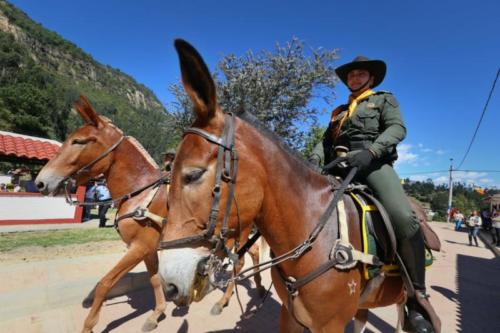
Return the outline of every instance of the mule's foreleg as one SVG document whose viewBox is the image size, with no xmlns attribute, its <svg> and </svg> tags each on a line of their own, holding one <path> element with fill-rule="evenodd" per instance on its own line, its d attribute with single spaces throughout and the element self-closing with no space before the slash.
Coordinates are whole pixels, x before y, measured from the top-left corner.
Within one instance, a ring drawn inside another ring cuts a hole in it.
<svg viewBox="0 0 500 333">
<path fill-rule="evenodd" d="M 215 303 L 210 312 L 213 315 L 219 315 L 222 311 L 224 307 L 228 304 L 231 297 L 232 297 L 233 291 L 235 287 L 235 282 L 231 281 L 228 285 L 222 297 L 219 301 Z M 243 267 L 244 265 L 244 257 L 242 257 L 239 262 L 238 265 L 236 265 L 234 269 L 233 276 L 239 273 Z"/>
<path fill-rule="evenodd" d="M 150 276 L 150 282 L 153 288 L 155 299 L 155 308 L 153 312 L 146 320 L 142 328 L 142 331 L 146 332 L 150 331 L 154 329 L 158 326 L 158 321 L 159 317 L 163 314 L 167 306 L 164 293 L 162 287 L 160 277 L 158 273 L 158 255 L 156 251 L 146 256 L 144 260 L 147 269 Z"/>
<path fill-rule="evenodd" d="M 355 315 L 354 320 L 354 328 L 353 333 L 364 333 L 366 328 L 366 322 L 367 324 L 369 310 L 367 309 L 359 309 Z"/>
<path fill-rule="evenodd" d="M 256 242 L 248 251 L 248 252 L 251 257 L 254 266 L 258 265 L 260 261 L 259 251 L 259 247 L 257 243 Z M 265 296 L 266 290 L 262 285 L 262 279 L 260 273 L 256 273 L 254 276 L 254 279 L 258 293 L 261 298 Z M 254 268 L 254 272 L 258 271 L 258 268 Z"/>
<path fill-rule="evenodd" d="M 403 328 L 405 312 L 405 302 L 402 303 L 398 304 L 397 305 L 397 321 L 395 333 L 399 333 L 403 332 Z"/>
<path fill-rule="evenodd" d="M 304 327 L 296 321 L 294 317 L 292 316 L 284 304 L 281 306 L 280 315 L 280 333 L 303 333 L 304 331 Z"/>
<path fill-rule="evenodd" d="M 139 248 L 131 247 L 124 256 L 120 260 L 117 265 L 100 280 L 96 286 L 94 297 L 91 308 L 88 315 L 85 320 L 83 330 L 82 328 L 82 333 L 88 333 L 92 332 L 92 328 L 97 324 L 100 310 L 107 294 L 116 283 L 142 260 L 145 254 L 143 250 Z"/>
</svg>

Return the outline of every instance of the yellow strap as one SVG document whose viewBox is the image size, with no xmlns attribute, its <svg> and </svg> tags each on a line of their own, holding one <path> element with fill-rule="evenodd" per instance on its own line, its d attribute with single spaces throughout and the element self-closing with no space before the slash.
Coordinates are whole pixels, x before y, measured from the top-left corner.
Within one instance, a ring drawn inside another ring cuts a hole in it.
<svg viewBox="0 0 500 333">
<path fill-rule="evenodd" d="M 335 138 L 336 136 L 337 138 L 340 133 L 343 124 L 346 119 L 351 117 L 359 102 L 374 94 L 376 92 L 372 91 L 374 90 L 368 89 L 361 94 L 355 98 L 352 97 L 352 94 L 349 98 L 349 102 L 348 111 L 340 121 L 337 128 L 335 132 Z"/>
<path fill-rule="evenodd" d="M 355 98 L 352 97 L 352 94 L 349 98 L 348 116 L 351 117 L 359 102 L 374 94 L 376 92 L 372 91 L 374 90 L 368 89 L 361 94 Z"/>
</svg>

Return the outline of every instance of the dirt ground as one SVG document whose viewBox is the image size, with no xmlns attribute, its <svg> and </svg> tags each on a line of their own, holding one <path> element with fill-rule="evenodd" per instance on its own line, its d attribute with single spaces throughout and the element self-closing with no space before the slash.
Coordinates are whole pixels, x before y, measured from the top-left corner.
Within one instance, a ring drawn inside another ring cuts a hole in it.
<svg viewBox="0 0 500 333">
<path fill-rule="evenodd" d="M 11 260 L 18 262 L 0 262 L 0 304 L 9 306 L 0 306 L 0 332 L 19 333 L 71 333 L 80 331 L 83 322 L 89 310 L 82 306 L 82 301 L 95 284 L 119 259 L 126 248 L 124 242 L 113 241 L 47 248 L 25 248 L 0 255 L 0 261 Z M 500 292 L 497 285 L 500 280 L 499 260 L 483 243 L 478 247 L 468 246 L 467 232 L 455 232 L 451 224 L 433 223 L 432 226 L 442 241 L 442 251 L 434 253 L 436 261 L 427 271 L 428 290 L 433 304 L 440 316 L 443 324 L 443 332 L 482 333 L 500 332 L 500 322 L 493 309 L 499 309 Z M 204 301 L 180 309 L 169 303 L 156 332 L 198 333 L 203 332 L 221 333 L 238 332 L 278 332 L 280 302 L 273 287 L 266 302 L 262 305 L 253 283 L 248 280 L 240 286 L 239 290 L 245 315 L 242 315 L 236 296 L 218 317 L 210 315 L 211 308 L 223 294 L 218 290 L 208 295 Z M 116 296 L 104 303 L 95 332 L 138 333 L 154 307 L 154 294 L 148 283 L 144 264 L 128 276 L 131 285 L 138 281 L 137 277 L 144 276 L 145 287 Z M 367 333 L 394 332 L 396 319 L 394 306 L 375 309 L 370 313 Z M 262 274 L 264 287 L 270 286 L 270 274 L 266 272 Z M 66 260 L 69 256 L 81 260 Z M 352 325 L 345 331 L 352 332 Z"/>
<path fill-rule="evenodd" d="M 43 261 L 51 259 L 64 258 L 72 258 L 77 257 L 111 253 L 118 253 L 126 251 L 126 244 L 119 240 L 114 241 L 108 241 L 92 242 L 81 244 L 75 244 L 62 246 L 40 247 L 39 246 L 25 247 L 18 248 L 7 252 L 0 252 L 0 262 L 22 262 Z"/>
</svg>

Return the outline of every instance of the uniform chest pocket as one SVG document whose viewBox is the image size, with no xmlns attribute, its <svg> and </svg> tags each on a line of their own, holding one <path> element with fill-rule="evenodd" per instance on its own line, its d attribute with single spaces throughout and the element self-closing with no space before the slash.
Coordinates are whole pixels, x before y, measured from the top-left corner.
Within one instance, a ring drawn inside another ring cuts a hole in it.
<svg viewBox="0 0 500 333">
<path fill-rule="evenodd" d="M 378 110 L 369 108 L 361 110 L 356 114 L 360 124 L 363 128 L 366 131 L 373 132 L 371 131 L 377 132 L 379 128 L 379 114 Z"/>
</svg>

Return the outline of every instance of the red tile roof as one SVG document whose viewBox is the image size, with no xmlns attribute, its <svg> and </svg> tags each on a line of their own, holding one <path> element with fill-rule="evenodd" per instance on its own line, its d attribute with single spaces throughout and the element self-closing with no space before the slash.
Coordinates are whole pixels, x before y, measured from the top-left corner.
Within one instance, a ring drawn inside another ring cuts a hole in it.
<svg viewBox="0 0 500 333">
<path fill-rule="evenodd" d="M 48 160 L 55 156 L 61 145 L 59 142 L 52 140 L 22 135 L 8 132 L 0 131 L 0 156 L 3 155 L 40 160 Z"/>
</svg>

